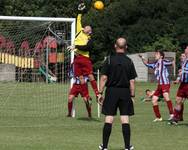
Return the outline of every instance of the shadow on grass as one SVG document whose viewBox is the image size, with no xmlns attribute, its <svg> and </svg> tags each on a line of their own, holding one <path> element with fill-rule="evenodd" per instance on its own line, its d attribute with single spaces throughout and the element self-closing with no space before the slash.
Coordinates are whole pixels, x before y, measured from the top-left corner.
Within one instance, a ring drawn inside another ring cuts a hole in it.
<svg viewBox="0 0 188 150">
<path fill-rule="evenodd" d="M 187 122 L 183 122 L 179 121 L 177 126 L 183 126 L 188 127 L 188 123 Z M 163 122 L 171 123 L 170 122 L 169 120 L 163 120 Z M 172 126 L 174 126 L 173 124 Z M 175 126 L 176 126 L 176 125 L 175 124 Z"/>
<path fill-rule="evenodd" d="M 111 148 L 111 150 L 126 150 L 122 148 L 117 149 L 119 148 Z"/>
<path fill-rule="evenodd" d="M 97 122 L 101 122 L 101 120 L 94 118 L 82 117 L 78 118 L 77 119 L 77 120 L 84 121 L 88 121 L 88 122 L 92 121 Z"/>
<path fill-rule="evenodd" d="M 188 123 L 180 123 L 182 122 L 178 123 L 178 126 L 183 126 L 188 127 Z"/>
</svg>

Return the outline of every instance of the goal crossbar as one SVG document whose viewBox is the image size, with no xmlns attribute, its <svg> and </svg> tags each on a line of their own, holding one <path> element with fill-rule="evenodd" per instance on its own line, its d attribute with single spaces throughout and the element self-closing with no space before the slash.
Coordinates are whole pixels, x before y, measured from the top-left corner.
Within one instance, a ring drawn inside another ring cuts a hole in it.
<svg viewBox="0 0 188 150">
<path fill-rule="evenodd" d="M 18 16 L 0 16 L 0 20 L 16 20 L 20 21 L 18 20 L 23 21 L 49 21 L 64 22 L 62 21 L 67 22 L 74 22 L 77 20 L 74 18 L 63 18 L 49 17 L 32 17 Z"/>
</svg>

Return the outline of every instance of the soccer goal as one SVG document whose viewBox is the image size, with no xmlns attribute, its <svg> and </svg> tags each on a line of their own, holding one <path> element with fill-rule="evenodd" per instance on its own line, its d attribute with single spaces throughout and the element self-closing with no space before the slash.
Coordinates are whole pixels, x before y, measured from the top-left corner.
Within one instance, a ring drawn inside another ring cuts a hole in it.
<svg viewBox="0 0 188 150">
<path fill-rule="evenodd" d="M 67 98 L 69 89 L 71 82 L 69 76 L 70 66 L 73 61 L 74 53 L 66 50 L 67 46 L 73 44 L 75 36 L 75 18 L 59 18 L 37 17 L 22 17 L 4 16 L 0 16 L 0 117 L 41 117 L 45 116 L 50 117 L 56 117 L 65 115 L 67 108 Z"/>
</svg>

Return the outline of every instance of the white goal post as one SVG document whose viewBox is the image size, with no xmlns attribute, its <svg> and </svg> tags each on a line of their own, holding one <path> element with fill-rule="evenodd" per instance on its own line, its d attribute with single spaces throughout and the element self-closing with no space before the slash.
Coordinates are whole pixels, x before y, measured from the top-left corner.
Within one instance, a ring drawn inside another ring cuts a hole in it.
<svg viewBox="0 0 188 150">
<path fill-rule="evenodd" d="M 66 47 L 73 44 L 75 38 L 76 18 L 67 18 L 45 17 L 36 17 L 14 16 L 0 16 L 0 40 L 2 40 L 1 35 L 5 37 L 7 41 L 11 39 L 15 46 L 13 50 L 8 50 L 5 48 L 7 45 L 3 47 L 1 41 L 0 42 L 0 65 L 10 65 L 14 66 L 19 70 L 20 76 L 24 76 L 24 72 L 28 70 L 35 69 L 34 64 L 34 55 L 36 41 L 43 40 L 48 31 L 58 42 L 59 35 L 55 35 L 55 29 L 68 32 L 60 36 L 64 36 L 68 42 L 66 43 L 64 48 L 64 52 L 67 51 Z M 8 116 L 15 116 L 19 115 L 28 116 L 48 116 L 51 110 L 55 112 L 53 116 L 63 114 L 67 107 L 67 104 L 60 104 L 60 99 L 61 97 L 65 99 L 68 94 L 69 85 L 65 84 L 63 88 L 66 88 L 67 91 L 63 91 L 66 96 L 61 94 L 60 96 L 56 95 L 55 89 L 59 88 L 58 89 L 59 94 L 62 90 L 59 83 L 49 84 L 44 85 L 39 79 L 34 79 L 37 84 L 33 83 L 28 83 L 32 81 L 24 81 L 24 78 L 16 79 L 12 82 L 5 85 L 6 80 L 3 80 L 1 77 L 0 84 L 3 84 L 0 91 L 2 95 L 0 99 L 0 111 L 1 115 Z M 53 75 L 50 75 L 50 70 L 48 69 L 49 59 L 49 39 L 48 39 L 44 53 L 45 56 L 43 56 L 46 69 L 41 71 L 40 74 L 44 73 L 43 74 L 44 78 L 44 83 L 47 82 L 48 83 L 59 79 L 53 77 Z M 32 46 L 32 54 L 28 55 L 24 50 L 22 51 L 20 50 L 20 46 L 24 36 L 27 38 L 27 35 L 30 36 L 30 32 L 32 37 L 30 37 L 29 41 Z M 58 63 L 61 63 L 68 66 L 61 67 L 63 73 L 63 70 L 67 76 L 68 68 L 69 63 L 65 64 L 62 59 L 65 59 L 65 54 L 59 53 L 62 56 Z M 69 53 L 67 61 L 72 63 L 74 59 L 74 52 Z M 19 108 L 23 107 L 27 112 L 21 114 Z M 7 76 L 11 73 L 6 71 L 4 76 L 1 71 L 0 74 L 2 77 Z M 52 95 L 48 96 L 48 92 L 53 88 Z M 28 92 L 26 88 L 30 88 L 30 93 Z M 20 26 L 16 24 L 18 22 L 22 24 Z M 25 30 L 22 31 L 21 26 L 23 26 Z M 34 96 L 38 100 L 34 102 Z M 73 80 L 69 82 L 65 82 L 72 84 Z M 48 101 L 48 105 L 43 102 Z M 55 88 L 54 84 L 58 84 Z M 32 94 L 30 98 L 28 94 Z M 75 110 L 73 114 L 75 117 Z M 33 94 L 31 92 L 32 91 L 36 94 Z M 28 22 L 29 26 L 26 26 Z M 57 47 L 55 52 L 57 53 Z M 29 99 L 27 101 L 24 99 Z M 63 106 L 63 111 L 61 111 Z M 66 77 L 66 81 L 68 77 Z"/>
<path fill-rule="evenodd" d="M 68 57 L 71 59 L 67 59 L 68 63 L 63 65 L 65 80 L 67 80 L 68 66 L 73 63 L 74 59 L 74 51 L 70 52 L 66 50 L 66 47 L 74 44 L 74 41 L 76 33 L 76 18 L 67 18 L 45 17 L 36 17 L 14 16 L 0 16 L 0 64 L 6 65 L 10 65 L 15 66 L 16 73 L 15 82 L 9 83 L 7 85 L 3 84 L 5 80 L 0 80 L 0 84 L 2 84 L 0 92 L 2 95 L 0 98 L 0 114 L 3 114 L 5 116 L 16 116 L 21 114 L 20 112 L 23 107 L 25 110 L 30 109 L 33 111 L 27 111 L 22 114 L 24 116 L 44 116 L 48 115 L 51 111 L 55 111 L 55 115 L 52 114 L 52 116 L 58 115 L 66 113 L 67 109 L 67 101 L 62 104 L 60 100 L 63 98 L 67 100 L 69 86 L 72 87 L 73 83 L 72 77 L 69 82 L 62 86 L 59 85 L 59 79 L 55 77 L 50 74 L 49 64 L 50 64 L 48 56 L 50 51 L 50 41 L 48 40 L 42 57 L 45 64 L 45 70 L 39 67 L 40 74 L 43 74 L 44 82 L 41 82 L 41 79 L 28 79 L 29 75 L 27 75 L 25 80 L 25 76 L 28 70 L 35 69 L 34 63 L 35 53 L 28 56 L 18 45 L 21 45 L 24 36 L 29 38 L 31 46 L 34 52 L 34 46 L 37 41 L 44 38 L 47 34 L 45 33 L 49 32 L 55 37 L 57 41 L 61 37 L 54 31 L 61 29 L 65 31 L 69 35 L 64 35 L 69 42 L 66 45 L 64 52 L 68 53 Z M 12 38 L 15 44 L 15 48 L 13 52 L 1 47 L 1 35 L 5 36 L 5 38 L 10 39 Z M 72 116 L 75 117 L 75 107 L 73 102 Z M 100 117 L 100 107 L 98 104 L 97 111 L 98 117 Z M 8 76 L 12 73 L 6 71 L 3 76 Z M 97 73 L 98 83 L 99 86 L 99 70 Z M 57 82 L 53 84 L 42 84 L 44 83 L 55 82 L 53 81 Z M 55 93 L 48 94 L 51 89 Z M 30 71 L 34 74 L 36 74 L 36 71 Z M 0 72 L 0 76 L 2 76 L 3 72 Z M 65 27 L 60 25 L 61 24 L 65 24 Z M 24 30 L 21 29 L 23 25 Z M 65 54 L 63 55 L 64 59 L 65 59 Z M 27 23 L 30 23 L 28 27 Z M 15 23 L 19 22 L 18 25 Z M 19 27 L 19 23 L 21 24 Z M 61 91 L 63 87 L 63 91 Z M 46 104 L 44 103 L 49 102 Z"/>
<path fill-rule="evenodd" d="M 75 35 L 76 31 L 75 26 L 76 28 L 76 19 L 74 18 L 63 18 L 47 17 L 26 17 L 22 16 L 24 17 L 20 16 L 0 16 L 0 20 L 9 20 L 24 21 L 49 21 L 64 22 L 70 22 L 71 24 L 71 44 L 74 44 Z M 71 62 L 73 62 L 74 56 L 74 50 L 71 54 Z"/>
</svg>

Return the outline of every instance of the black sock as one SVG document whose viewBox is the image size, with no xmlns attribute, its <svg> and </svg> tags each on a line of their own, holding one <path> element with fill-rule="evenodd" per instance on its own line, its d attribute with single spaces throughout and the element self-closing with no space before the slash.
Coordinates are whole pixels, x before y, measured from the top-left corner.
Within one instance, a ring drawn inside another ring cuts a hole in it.
<svg viewBox="0 0 188 150">
<path fill-rule="evenodd" d="M 130 125 L 128 124 L 122 124 L 122 131 L 125 145 L 125 148 L 129 150 L 130 146 L 130 134 L 131 136 Z"/>
<path fill-rule="evenodd" d="M 110 123 L 105 123 L 103 129 L 103 148 L 107 148 L 109 140 L 109 139 L 111 132 L 112 128 L 112 124 Z"/>
</svg>

